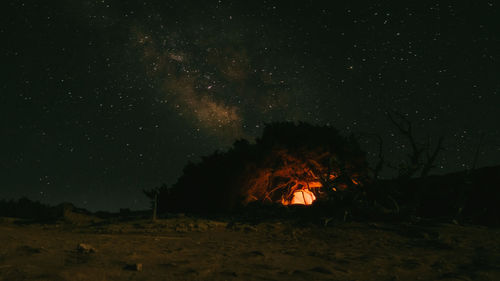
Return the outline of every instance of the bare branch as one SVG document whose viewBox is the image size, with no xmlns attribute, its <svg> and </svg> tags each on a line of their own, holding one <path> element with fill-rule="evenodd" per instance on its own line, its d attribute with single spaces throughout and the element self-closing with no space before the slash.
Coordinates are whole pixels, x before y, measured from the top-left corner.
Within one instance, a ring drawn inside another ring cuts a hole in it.
<svg viewBox="0 0 500 281">
<path fill-rule="evenodd" d="M 377 137 L 378 143 L 378 161 L 374 169 L 373 170 L 375 179 L 378 179 L 380 171 L 382 170 L 385 163 L 385 160 L 383 154 L 383 141 L 380 135 L 374 135 Z"/>
<path fill-rule="evenodd" d="M 411 177 L 420 170 L 420 176 L 426 176 L 433 167 L 434 169 L 434 163 L 440 151 L 443 150 L 443 137 L 440 137 L 435 148 L 431 154 L 431 139 L 428 135 L 426 142 L 420 145 L 416 140 L 412 130 L 412 123 L 405 115 L 393 110 L 387 112 L 387 116 L 394 126 L 399 130 L 400 134 L 406 138 L 410 144 L 411 150 L 408 154 L 409 162 L 404 168 L 400 170 L 400 177 Z M 424 152 L 425 154 L 425 162 L 424 159 Z"/>
<path fill-rule="evenodd" d="M 483 144 L 484 138 L 486 133 L 482 132 L 481 133 L 478 145 L 476 149 L 476 150 L 472 166 L 472 170 L 475 169 L 477 162 L 481 147 Z"/>
<path fill-rule="evenodd" d="M 434 163 L 438 155 L 441 150 L 444 150 L 443 144 L 444 138 L 442 135 L 439 139 L 437 144 L 432 154 L 427 153 L 427 160 L 424 164 L 420 176 L 423 177 L 427 176 L 427 175 L 431 169 L 435 167 Z M 427 152 L 430 148 L 430 146 L 427 150 Z"/>
<path fill-rule="evenodd" d="M 406 177 L 410 177 L 416 173 L 420 168 L 421 164 L 420 161 L 423 150 L 423 148 L 418 145 L 414 137 L 412 129 L 412 123 L 408 120 L 406 116 L 396 111 L 388 111 L 387 115 L 389 119 L 399 131 L 408 141 L 411 147 L 411 154 L 408 155 L 410 162 L 408 166 L 406 171 L 400 176 Z M 397 115 L 398 119 L 397 121 L 393 115 Z"/>
<path fill-rule="evenodd" d="M 384 166 L 387 166 L 383 152 L 383 140 L 381 136 L 377 134 L 373 133 L 361 133 L 356 138 L 358 142 L 363 138 L 369 138 L 373 137 L 377 140 L 378 152 L 377 154 L 378 160 L 374 167 L 369 167 L 373 174 L 374 179 L 378 179 L 380 173 Z"/>
</svg>

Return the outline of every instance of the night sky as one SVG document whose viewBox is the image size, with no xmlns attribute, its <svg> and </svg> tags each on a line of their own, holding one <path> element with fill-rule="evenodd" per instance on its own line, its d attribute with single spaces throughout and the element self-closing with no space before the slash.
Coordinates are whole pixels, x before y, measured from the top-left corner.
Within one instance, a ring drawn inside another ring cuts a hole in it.
<svg viewBox="0 0 500 281">
<path fill-rule="evenodd" d="M 225 149 L 237 138 L 253 139 L 260 134 L 265 123 L 277 121 L 301 121 L 337 127 L 343 134 L 378 134 L 384 138 L 384 153 L 396 166 L 408 150 L 408 145 L 383 113 L 394 109 L 413 121 L 415 133 L 422 140 L 444 136 L 446 151 L 440 156 L 434 173 L 444 173 L 471 168 L 476 150 L 480 148 L 476 167 L 500 164 L 500 5 L 495 1 L 459 1 L 450 5 L 439 1 L 411 1 L 412 5 L 397 1 L 384 1 L 384 5 L 368 1 L 363 4 L 348 4 L 342 1 L 270 1 L 101 1 L 2 1 L 0 33 L 1 40 L 0 149 L 0 200 L 24 196 L 50 204 L 68 201 L 91 210 L 141 209 L 150 206 L 141 189 L 155 187 L 162 183 L 173 184 L 188 161 L 195 161 L 217 149 Z M 361 141 L 371 160 L 376 152 L 373 137 Z M 389 176 L 394 172 L 388 169 L 384 173 Z"/>
</svg>

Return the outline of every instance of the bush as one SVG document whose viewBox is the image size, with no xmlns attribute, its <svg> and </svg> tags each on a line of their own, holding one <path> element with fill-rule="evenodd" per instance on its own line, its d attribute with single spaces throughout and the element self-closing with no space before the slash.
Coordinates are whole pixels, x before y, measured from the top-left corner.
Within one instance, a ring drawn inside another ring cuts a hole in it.
<svg viewBox="0 0 500 281">
<path fill-rule="evenodd" d="M 159 212 L 176 211 L 190 211 L 197 212 L 234 210 L 251 202 L 277 203 L 289 199 L 295 188 L 303 188 L 311 182 L 321 182 L 323 190 L 316 189 L 314 193 L 323 194 L 334 186 L 346 188 L 354 183 L 358 185 L 367 179 L 368 169 L 365 155 L 354 138 L 341 136 L 336 129 L 328 126 L 316 126 L 304 123 L 297 124 L 285 122 L 269 124 L 264 128 L 263 135 L 253 144 L 246 140 L 239 140 L 226 152 L 217 151 L 203 159 L 198 163 L 189 163 L 184 169 L 182 175 L 171 189 L 161 191 L 158 196 L 159 204 Z"/>
</svg>

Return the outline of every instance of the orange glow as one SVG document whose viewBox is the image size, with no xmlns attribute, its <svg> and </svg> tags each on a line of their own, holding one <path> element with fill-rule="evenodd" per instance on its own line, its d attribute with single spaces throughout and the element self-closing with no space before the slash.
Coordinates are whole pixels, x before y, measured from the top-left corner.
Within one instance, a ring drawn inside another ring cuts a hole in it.
<svg viewBox="0 0 500 281">
<path fill-rule="evenodd" d="M 330 160 L 331 154 L 322 150 L 302 151 L 299 153 L 291 153 L 286 149 L 276 149 L 271 151 L 268 157 L 263 161 L 264 165 L 261 167 L 250 165 L 246 168 L 246 175 L 241 180 L 246 183 L 244 188 L 245 192 L 244 204 L 256 201 L 278 203 L 284 205 L 311 205 L 317 200 L 321 200 L 329 195 L 324 188 L 326 188 L 330 191 L 338 191 L 343 190 L 348 187 L 341 181 L 336 180 L 340 175 L 340 170 L 328 164 Z M 359 184 L 358 177 L 355 176 L 354 186 Z"/>
<path fill-rule="evenodd" d="M 281 203 L 284 205 L 312 205 L 316 199 L 316 195 L 310 190 L 318 190 L 323 186 L 321 182 L 316 180 L 310 181 L 299 180 L 295 180 L 293 185 L 290 189 L 290 191 L 287 196 L 282 197 Z M 313 171 L 309 171 L 309 174 L 315 178 Z"/>
<path fill-rule="evenodd" d="M 311 205 L 316 199 L 316 195 L 315 197 L 314 193 L 307 189 L 302 189 L 294 192 L 293 195 L 292 199 L 288 202 L 284 200 L 282 200 L 282 204 L 285 205 Z"/>
<path fill-rule="evenodd" d="M 318 181 L 315 181 L 307 183 L 307 186 L 310 188 L 318 188 L 322 187 L 322 184 Z"/>
</svg>

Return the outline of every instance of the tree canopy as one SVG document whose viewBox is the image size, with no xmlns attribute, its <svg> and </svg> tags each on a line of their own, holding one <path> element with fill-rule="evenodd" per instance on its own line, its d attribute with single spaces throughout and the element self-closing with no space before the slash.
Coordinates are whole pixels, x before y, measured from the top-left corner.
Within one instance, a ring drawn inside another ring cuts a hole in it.
<svg viewBox="0 0 500 281">
<path fill-rule="evenodd" d="M 229 150 L 224 152 L 218 151 L 204 158 L 198 163 L 190 163 L 184 168 L 183 173 L 176 183 L 168 190 L 163 190 L 159 195 L 159 211 L 207 211 L 230 210 L 252 202 L 271 203 L 285 203 L 290 200 L 295 190 L 308 189 L 317 194 L 320 198 L 330 191 L 356 185 L 360 185 L 368 178 L 368 167 L 365 154 L 354 137 L 343 137 L 335 128 L 328 126 L 317 126 L 305 123 L 282 122 L 269 124 L 264 128 L 262 136 L 252 143 L 244 139 L 237 140 Z"/>
</svg>

